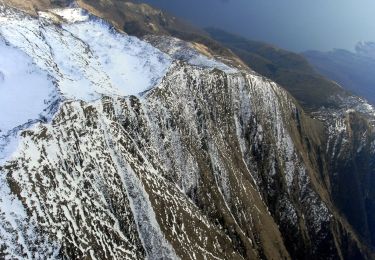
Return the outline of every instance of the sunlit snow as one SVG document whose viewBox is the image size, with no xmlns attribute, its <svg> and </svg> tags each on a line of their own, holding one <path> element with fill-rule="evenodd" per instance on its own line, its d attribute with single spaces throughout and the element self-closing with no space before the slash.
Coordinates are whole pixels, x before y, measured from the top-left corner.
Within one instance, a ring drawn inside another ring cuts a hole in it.
<svg viewBox="0 0 375 260">
<path fill-rule="evenodd" d="M 77 22 L 81 22 L 89 20 L 89 16 L 87 12 L 84 10 L 80 8 L 66 8 L 64 9 L 52 9 L 51 12 L 63 18 L 68 22 L 73 23 Z"/>
<path fill-rule="evenodd" d="M 7 45 L 2 41 L 0 41 L 0 135 L 5 134 L 10 130 L 17 126 L 21 125 L 32 119 L 38 119 L 48 105 L 49 101 L 55 93 L 55 88 L 47 73 L 38 68 L 33 62 L 31 58 L 21 51 Z"/>
<path fill-rule="evenodd" d="M 171 62 L 167 55 L 163 54 L 155 48 L 135 37 L 125 36 L 112 30 L 107 25 L 94 20 L 82 23 L 68 24 L 62 27 L 78 38 L 87 43 L 95 58 L 99 63 L 102 71 L 109 77 L 108 81 L 112 86 L 114 92 L 120 95 L 136 94 L 145 91 L 158 83 L 162 76 L 164 76 Z"/>
<path fill-rule="evenodd" d="M 171 59 L 165 54 L 143 41 L 116 31 L 104 21 L 94 17 L 88 18 L 87 14 L 80 9 L 53 10 L 52 12 L 66 19 L 67 23 L 57 26 L 44 15 L 39 20 L 27 18 L 9 20 L 0 24 L 0 32 L 8 42 L 26 52 L 38 65 L 56 79 L 60 91 L 67 99 L 80 99 L 86 101 L 92 101 L 99 98 L 103 95 L 135 95 L 151 88 L 164 76 L 171 63 Z"/>
<path fill-rule="evenodd" d="M 78 8 L 69 8 L 65 9 L 55 9 L 45 13 L 39 13 L 39 18 L 34 18 L 27 15 L 6 10 L 1 10 L 6 18 L 0 20 L 0 159 L 4 159 L 4 153 L 10 154 L 12 150 L 8 144 L 13 143 L 15 147 L 14 130 L 10 136 L 8 132 L 27 123 L 31 123 L 51 112 L 49 107 L 59 94 L 62 99 L 74 100 L 93 101 L 105 96 L 120 96 L 137 95 L 155 86 L 166 73 L 172 62 L 171 58 L 149 44 L 136 38 L 118 32 L 105 22 L 95 17 L 90 16 L 86 11 Z M 56 16 L 61 18 L 62 25 L 56 24 Z"/>
</svg>

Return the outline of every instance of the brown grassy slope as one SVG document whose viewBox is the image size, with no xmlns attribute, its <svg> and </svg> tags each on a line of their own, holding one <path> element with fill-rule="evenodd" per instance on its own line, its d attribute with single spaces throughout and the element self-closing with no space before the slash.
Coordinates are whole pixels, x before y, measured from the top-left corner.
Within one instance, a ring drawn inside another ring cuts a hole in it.
<svg viewBox="0 0 375 260">
<path fill-rule="evenodd" d="M 71 2 L 70 0 L 0 0 L 0 3 L 5 3 L 11 6 L 26 12 L 30 14 L 34 15 L 40 10 L 46 10 L 50 8 L 65 6 Z"/>
</svg>

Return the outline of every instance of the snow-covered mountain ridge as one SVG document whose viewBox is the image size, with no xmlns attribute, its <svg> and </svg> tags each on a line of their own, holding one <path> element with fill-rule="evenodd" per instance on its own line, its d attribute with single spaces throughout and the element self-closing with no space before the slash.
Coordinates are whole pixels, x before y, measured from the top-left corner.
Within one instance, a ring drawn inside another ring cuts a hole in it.
<svg viewBox="0 0 375 260">
<path fill-rule="evenodd" d="M 307 117 L 287 92 L 276 84 L 247 70 L 232 67 L 196 51 L 191 44 L 170 37 L 150 36 L 142 40 L 117 31 L 108 23 L 78 8 L 44 10 L 35 17 L 2 5 L 0 24 L 1 46 L 0 67 L 0 94 L 4 94 L 0 117 L 4 150 L 0 170 L 0 257 L 12 259 L 180 259 L 281 259 L 298 258 L 302 252 L 309 259 L 316 255 L 333 259 L 343 256 L 369 256 L 367 250 L 356 234 L 336 210 L 317 163 L 315 149 L 324 145 L 315 131 L 316 122 Z M 36 91 L 25 91 L 26 86 Z"/>
<path fill-rule="evenodd" d="M 48 107 L 48 102 L 55 91 L 55 96 L 59 95 L 64 99 L 74 99 L 88 101 L 96 100 L 103 95 L 114 95 L 123 96 L 141 93 L 156 85 L 164 75 L 171 63 L 170 58 L 148 44 L 135 38 L 118 33 L 106 23 L 91 17 L 81 9 L 74 8 L 61 10 L 53 10 L 49 13 L 40 12 L 40 18 L 36 19 L 24 14 L 10 12 L 0 23 L 0 31 L 2 38 L 2 57 L 1 61 L 2 81 L 6 84 L 19 85 L 23 82 L 13 84 L 12 80 L 25 80 L 35 91 L 17 91 L 2 88 L 3 105 L 11 105 L 15 107 L 6 107 L 1 111 L 12 111 L 19 108 L 20 112 L 27 110 L 15 104 L 10 104 L 4 100 L 6 99 L 12 102 L 17 98 L 22 100 L 24 105 L 28 106 L 28 114 L 23 119 L 18 116 L 9 116 L 21 120 L 38 118 L 39 114 Z M 58 15 L 63 21 L 62 25 L 54 24 L 54 14 Z M 33 109 L 26 101 L 32 101 L 40 106 Z M 29 64 L 22 70 L 17 68 L 17 64 Z M 23 122 L 8 122 L 14 127 Z M 29 69 L 33 71 L 40 69 L 40 73 L 30 73 Z M 2 132 L 6 132 L 9 128 L 2 127 Z M 16 48 L 24 53 L 14 53 Z M 14 98 L 6 96 L 13 94 Z M 2 9 L 2 13 L 7 11 Z"/>
</svg>

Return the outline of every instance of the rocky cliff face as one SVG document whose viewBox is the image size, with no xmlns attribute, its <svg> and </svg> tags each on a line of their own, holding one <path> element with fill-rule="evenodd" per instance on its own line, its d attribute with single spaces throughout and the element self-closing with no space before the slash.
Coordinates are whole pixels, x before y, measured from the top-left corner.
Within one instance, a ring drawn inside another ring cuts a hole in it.
<svg viewBox="0 0 375 260">
<path fill-rule="evenodd" d="M 16 121 L 2 117 L 5 125 L 0 133 L 1 162 L 0 171 L 0 254 L 2 258 L 56 259 L 242 259 L 329 259 L 372 258 L 371 251 L 337 208 L 337 198 L 332 196 L 330 185 L 343 161 L 349 158 L 354 150 L 367 155 L 365 165 L 373 165 L 374 144 L 371 140 L 372 127 L 367 118 L 373 109 L 365 104 L 354 111 L 343 110 L 333 125 L 329 112 L 320 111 L 315 120 L 308 117 L 289 94 L 276 84 L 254 73 L 250 69 L 223 63 L 208 53 L 204 47 L 166 36 L 147 36 L 144 41 L 118 32 L 109 24 L 81 9 L 73 8 L 44 11 L 33 17 L 3 4 L 1 8 L 0 31 L 4 53 L 12 50 L 26 67 L 22 70 L 9 65 L 9 60 L 0 59 L 1 82 L 0 91 L 12 93 L 12 86 L 25 86 L 27 82 L 8 81 L 16 76 L 32 75 L 29 85 L 35 87 L 43 83 L 37 99 L 42 104 Z M 368 220 L 373 212 L 373 186 L 369 185 L 364 201 Z M 351 123 L 360 111 L 367 116 L 363 124 Z M 17 109 L 21 105 L 8 101 L 7 110 Z M 373 172 L 369 171 L 368 175 L 360 179 L 364 185 Z M 25 90 L 25 100 L 31 98 Z"/>
<path fill-rule="evenodd" d="M 374 161 L 375 156 L 374 152 L 375 136 L 374 125 L 375 113 L 373 108 L 362 100 L 358 98 L 353 97 L 344 101 L 342 108 L 334 111 L 327 109 L 323 109 L 318 113 L 321 120 L 324 121 L 328 129 L 327 140 L 325 147 L 328 167 L 327 176 L 329 176 L 329 185 L 333 199 L 340 212 L 344 215 L 353 227 L 368 244 L 374 245 L 374 185 L 375 168 Z"/>
</svg>

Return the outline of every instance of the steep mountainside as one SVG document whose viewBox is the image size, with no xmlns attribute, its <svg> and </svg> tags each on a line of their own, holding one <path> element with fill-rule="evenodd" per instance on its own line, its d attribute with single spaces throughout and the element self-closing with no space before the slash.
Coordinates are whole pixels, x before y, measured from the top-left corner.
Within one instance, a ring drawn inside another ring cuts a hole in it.
<svg viewBox="0 0 375 260">
<path fill-rule="evenodd" d="M 315 72 L 312 66 L 300 55 L 286 51 L 264 43 L 252 41 L 215 29 L 207 29 L 211 36 L 235 52 L 249 66 L 259 73 L 266 75 L 280 84 L 290 92 L 309 113 L 313 117 L 324 123 L 325 127 L 325 137 L 324 146 L 318 148 L 319 157 L 326 157 L 324 163 L 318 158 L 318 163 L 325 179 L 327 187 L 330 191 L 336 205 L 349 221 L 365 239 L 374 245 L 374 231 L 375 222 L 374 199 L 374 162 L 375 158 L 373 149 L 374 139 L 374 110 L 367 102 L 345 91 L 335 83 L 324 78 Z M 354 62 L 339 62 L 340 66 L 351 66 Z M 370 77 L 373 73 L 368 70 L 368 74 L 364 75 L 363 80 Z M 354 72 L 347 72 L 351 76 Z M 368 93 L 363 96 L 368 97 Z"/>
<path fill-rule="evenodd" d="M 142 38 L 131 37 L 120 30 L 118 21 L 137 19 L 141 29 L 149 14 L 161 14 L 149 6 L 131 4 L 119 7 L 120 1 L 79 1 L 67 8 L 64 2 L 32 1 L 33 7 L 13 0 L 0 3 L 0 92 L 2 101 L 0 115 L 0 258 L 17 259 L 359 259 L 371 259 L 375 256 L 371 247 L 375 203 L 374 180 L 374 109 L 364 101 L 353 97 L 343 100 L 338 107 L 321 109 L 314 112 L 314 119 L 307 115 L 290 94 L 275 83 L 251 71 L 233 54 L 216 43 L 208 46 L 203 45 L 202 36 L 188 42 L 172 37 L 169 31 L 158 34 L 142 33 Z M 122 19 L 109 19 L 113 9 L 120 8 L 117 14 Z M 345 183 L 351 176 L 354 182 L 347 191 Z M 357 196 L 345 198 L 348 192 Z M 359 213 L 350 215 L 350 208 Z"/>
</svg>

